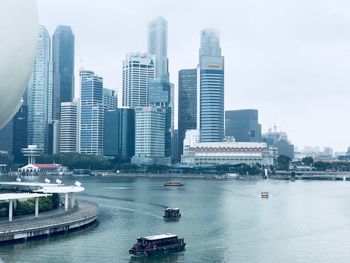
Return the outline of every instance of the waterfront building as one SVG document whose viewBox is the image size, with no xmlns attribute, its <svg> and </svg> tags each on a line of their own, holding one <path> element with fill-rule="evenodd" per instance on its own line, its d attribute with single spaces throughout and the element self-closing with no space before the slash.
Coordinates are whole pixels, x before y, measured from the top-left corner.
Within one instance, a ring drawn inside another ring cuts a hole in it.
<svg viewBox="0 0 350 263">
<path fill-rule="evenodd" d="M 178 85 L 179 89 L 178 96 L 178 131 L 179 155 L 183 154 L 183 141 L 185 138 L 185 134 L 187 130 L 193 129 L 197 129 L 197 68 L 193 69 L 183 69 L 179 71 L 178 80 Z"/>
<path fill-rule="evenodd" d="M 135 110 L 128 108 L 120 108 L 118 109 L 105 111 L 104 116 L 104 156 L 111 157 L 117 157 L 124 160 L 130 160 L 135 153 Z"/>
<path fill-rule="evenodd" d="M 173 163 L 181 162 L 179 161 L 181 160 L 180 158 L 181 154 L 180 156 L 179 141 L 179 137 L 178 130 L 173 130 L 173 133 L 171 145 L 172 148 L 171 153 L 172 153 L 171 158 Z"/>
<path fill-rule="evenodd" d="M 48 125 L 48 135 L 49 139 L 48 148 L 48 153 L 51 154 L 58 154 L 60 151 L 59 146 L 60 148 L 60 121 L 58 120 L 52 120 Z"/>
<path fill-rule="evenodd" d="M 103 102 L 103 78 L 98 76 L 92 71 L 81 70 L 80 73 L 81 83 L 80 124 L 80 152 L 82 153 L 96 155 L 103 155 L 103 119 L 104 115 Z"/>
<path fill-rule="evenodd" d="M 234 137 L 236 142 L 261 142 L 261 126 L 258 122 L 258 110 L 250 109 L 246 109 L 242 110 L 231 110 L 225 112 L 225 137 Z"/>
<path fill-rule="evenodd" d="M 228 165 L 245 164 L 250 165 L 254 164 L 267 165 L 273 165 L 274 155 L 272 151 L 268 147 L 266 143 L 241 142 L 227 141 L 221 142 L 192 142 L 188 144 L 186 142 L 186 147 L 182 156 L 182 163 L 193 166 L 198 165 Z"/>
<path fill-rule="evenodd" d="M 149 23 L 148 28 L 148 53 L 156 57 L 156 62 L 155 77 L 165 79 L 169 79 L 168 64 L 167 50 L 168 36 L 168 30 L 167 21 L 162 17 L 157 17 Z"/>
<path fill-rule="evenodd" d="M 53 71 L 53 90 L 52 101 L 53 107 L 52 112 L 54 120 L 59 120 L 60 116 L 60 108 L 62 102 L 72 102 L 74 97 L 74 55 L 75 37 L 70 26 L 65 26 L 61 25 L 56 28 L 53 37 L 52 49 Z"/>
<path fill-rule="evenodd" d="M 79 108 L 77 102 L 62 102 L 61 107 L 60 114 L 61 112 L 60 121 L 60 153 L 65 153 L 78 152 L 79 138 L 79 114 L 78 110 Z"/>
<path fill-rule="evenodd" d="M 288 157 L 293 160 L 294 158 L 294 145 L 289 142 L 288 138 L 287 133 L 283 132 L 279 132 L 275 131 L 276 132 L 269 131 L 269 133 L 263 134 L 262 138 L 263 142 L 266 142 L 268 146 L 272 147 L 276 147 L 278 155 L 283 155 Z"/>
<path fill-rule="evenodd" d="M 126 58 L 123 62 L 123 94 L 122 103 L 124 107 L 128 107 L 132 108 L 139 107 L 144 107 L 149 105 L 148 99 L 149 97 L 148 93 L 149 91 L 149 80 L 155 78 L 155 56 L 145 53 L 128 53 Z"/>
<path fill-rule="evenodd" d="M 224 58 L 221 54 L 220 42 L 218 32 L 212 29 L 205 29 L 201 31 L 201 46 L 199 51 L 200 59 L 199 67 L 200 73 L 200 84 L 199 95 L 197 95 L 199 116 L 200 142 L 219 142 L 223 140 L 224 136 Z"/>
<path fill-rule="evenodd" d="M 164 109 L 160 107 L 150 106 L 148 107 L 140 107 L 135 109 L 135 155 L 132 159 L 132 162 L 136 164 L 144 164 L 148 165 L 155 164 L 170 164 L 170 158 L 165 158 L 165 118 L 166 114 Z"/>
<path fill-rule="evenodd" d="M 52 89 L 52 81 L 50 80 L 52 77 L 50 68 L 52 67 L 51 54 L 51 43 L 50 36 L 47 30 L 44 26 L 39 26 L 38 30 L 37 49 L 35 61 L 26 94 L 27 99 L 26 103 L 28 106 L 28 143 L 36 145 L 45 153 L 47 153 L 48 145 L 48 124 L 50 109 L 52 106 L 50 101 Z"/>
<path fill-rule="evenodd" d="M 104 110 L 113 110 L 117 109 L 118 103 L 117 99 L 117 95 L 115 91 L 110 89 L 104 88 L 103 89 L 103 102 Z"/>
</svg>

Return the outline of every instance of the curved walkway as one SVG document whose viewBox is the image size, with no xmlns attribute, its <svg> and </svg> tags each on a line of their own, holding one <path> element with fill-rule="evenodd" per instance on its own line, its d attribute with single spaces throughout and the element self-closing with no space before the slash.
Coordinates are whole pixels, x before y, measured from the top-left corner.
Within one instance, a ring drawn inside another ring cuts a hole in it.
<svg viewBox="0 0 350 263">
<path fill-rule="evenodd" d="M 79 201 L 78 205 L 67 212 L 63 212 L 59 209 L 52 211 L 39 213 L 39 217 L 34 219 L 34 216 L 24 216 L 14 217 L 14 221 L 10 222 L 4 220 L 0 221 L 0 241 L 4 241 L 50 234 L 58 232 L 65 231 L 85 225 L 89 224 L 95 221 L 99 212 L 98 206 L 96 204 L 85 201 Z"/>
</svg>

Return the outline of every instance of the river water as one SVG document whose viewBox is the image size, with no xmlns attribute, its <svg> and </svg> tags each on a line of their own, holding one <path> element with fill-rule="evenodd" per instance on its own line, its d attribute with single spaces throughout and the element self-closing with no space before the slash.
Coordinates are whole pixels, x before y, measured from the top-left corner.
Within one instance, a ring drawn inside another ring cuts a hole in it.
<svg viewBox="0 0 350 263">
<path fill-rule="evenodd" d="M 197 179 L 181 179 L 185 186 L 177 188 L 169 188 L 162 186 L 168 179 L 162 178 L 94 177 L 79 177 L 78 179 L 87 190 L 77 198 L 96 202 L 100 207 L 99 223 L 80 231 L 28 241 L 0 245 L 0 262 L 181 262 L 247 262 L 251 263 L 274 262 L 292 263 L 311 262 L 350 262 L 350 182 L 330 181 L 228 181 Z M 128 251 L 139 236 L 145 236 L 162 233 L 173 233 L 185 238 L 187 244 L 185 252 L 158 257 L 142 259 L 129 257 Z M 162 220 L 163 211 L 167 206 L 181 208 L 182 217 L 179 222 L 166 222 Z M 270 191 L 270 199 L 260 199 L 260 191 Z M 61 178 L 66 184 L 73 183 L 76 178 Z"/>
</svg>

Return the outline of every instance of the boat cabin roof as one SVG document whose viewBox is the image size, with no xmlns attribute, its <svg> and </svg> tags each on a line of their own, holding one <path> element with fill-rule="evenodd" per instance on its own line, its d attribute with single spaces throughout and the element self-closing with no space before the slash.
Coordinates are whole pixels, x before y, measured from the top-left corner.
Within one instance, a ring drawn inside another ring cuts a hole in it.
<svg viewBox="0 0 350 263">
<path fill-rule="evenodd" d="M 163 234 L 151 236 L 149 236 L 138 238 L 140 239 L 144 239 L 149 241 L 153 241 L 158 240 L 172 238 L 177 238 L 177 235 L 172 234 L 168 233 L 170 234 Z"/>
<path fill-rule="evenodd" d="M 166 208 L 166 210 L 174 210 L 172 211 L 177 210 L 181 210 L 178 208 Z"/>
</svg>

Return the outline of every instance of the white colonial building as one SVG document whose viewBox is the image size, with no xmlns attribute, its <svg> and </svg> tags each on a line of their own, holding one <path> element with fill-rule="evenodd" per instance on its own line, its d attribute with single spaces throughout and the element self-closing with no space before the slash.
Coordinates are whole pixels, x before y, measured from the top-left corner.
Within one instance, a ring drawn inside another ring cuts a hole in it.
<svg viewBox="0 0 350 263">
<path fill-rule="evenodd" d="M 184 144 L 184 152 L 181 158 L 181 162 L 188 165 L 232 165 L 245 163 L 249 165 L 258 163 L 261 165 L 273 165 L 273 152 L 269 150 L 268 146 L 264 143 L 244 142 L 225 141 L 223 142 L 195 142 L 191 141 L 191 145 L 186 145 L 186 138 Z"/>
</svg>

